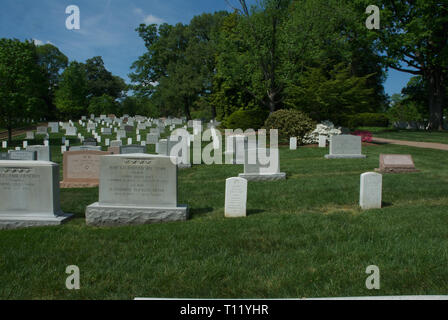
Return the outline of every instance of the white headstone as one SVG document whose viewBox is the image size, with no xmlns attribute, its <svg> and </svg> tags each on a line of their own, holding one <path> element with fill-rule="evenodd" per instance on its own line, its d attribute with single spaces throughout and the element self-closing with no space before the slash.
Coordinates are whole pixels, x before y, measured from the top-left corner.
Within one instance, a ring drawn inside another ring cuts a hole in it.
<svg viewBox="0 0 448 320">
<path fill-rule="evenodd" d="M 186 206 L 177 206 L 177 168 L 170 157 L 144 154 L 139 154 L 126 154 L 101 157 L 100 174 L 99 201 L 87 207 L 86 212 L 86 221 L 88 225 L 95 225 L 99 226 L 116 225 L 145 224 L 168 221 L 185 221 L 188 217 L 188 210 Z"/>
<path fill-rule="evenodd" d="M 226 179 L 225 207 L 225 217 L 246 217 L 247 190 L 247 185 L 248 183 L 246 179 L 235 177 Z"/>
<path fill-rule="evenodd" d="M 26 139 L 33 140 L 31 139 L 35 139 L 35 136 L 33 131 L 30 131 L 26 132 Z"/>
<path fill-rule="evenodd" d="M 363 210 L 374 209 L 380 209 L 382 206 L 382 175 L 377 173 L 372 172 L 368 172 L 361 175 L 360 191 L 360 205 Z"/>
<path fill-rule="evenodd" d="M 326 148 L 327 138 L 327 136 L 321 135 L 319 135 L 319 148 Z"/>
<path fill-rule="evenodd" d="M 0 161 L 0 229 L 8 229 L 26 227 L 50 225 L 59 225 L 71 216 L 63 213 L 60 207 L 59 194 L 59 166 L 55 163 L 44 161 L 7 161 Z"/>
<path fill-rule="evenodd" d="M 291 137 L 290 140 L 290 150 L 297 150 L 297 137 Z"/>
<path fill-rule="evenodd" d="M 40 161 L 51 161 L 51 155 L 50 148 L 49 146 L 41 145 L 29 145 L 31 146 L 27 146 L 26 150 L 29 151 L 36 151 L 37 155 L 37 160 Z"/>
<path fill-rule="evenodd" d="M 331 137 L 330 144 L 330 154 L 325 156 L 328 159 L 343 159 L 366 158 L 366 156 L 361 154 L 362 145 L 360 136 L 348 135 L 335 135 Z"/>
</svg>

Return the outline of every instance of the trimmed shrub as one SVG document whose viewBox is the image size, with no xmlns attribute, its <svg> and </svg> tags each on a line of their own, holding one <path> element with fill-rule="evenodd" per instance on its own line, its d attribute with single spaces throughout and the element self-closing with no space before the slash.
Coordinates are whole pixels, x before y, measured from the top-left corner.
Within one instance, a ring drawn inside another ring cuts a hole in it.
<svg viewBox="0 0 448 320">
<path fill-rule="evenodd" d="M 350 128 L 365 127 L 388 127 L 389 123 L 389 119 L 385 114 L 381 113 L 363 113 L 354 115 L 348 117 L 348 125 Z"/>
<path fill-rule="evenodd" d="M 274 129 L 278 129 L 280 137 L 284 138 L 297 137 L 299 142 L 302 142 L 305 136 L 316 128 L 316 124 L 309 116 L 304 113 L 297 110 L 291 109 L 284 109 L 272 113 L 266 121 L 265 126 L 266 130 Z"/>
<path fill-rule="evenodd" d="M 367 131 L 356 131 L 350 134 L 353 134 L 351 135 L 360 136 L 362 141 L 363 142 L 372 142 L 373 136 L 371 132 Z"/>
<path fill-rule="evenodd" d="M 232 129 L 240 129 L 244 130 L 251 129 L 257 130 L 263 127 L 265 121 L 269 113 L 265 111 L 257 109 L 253 109 L 251 110 L 240 110 L 236 111 L 226 118 L 223 124 L 224 124 L 225 128 Z"/>
</svg>

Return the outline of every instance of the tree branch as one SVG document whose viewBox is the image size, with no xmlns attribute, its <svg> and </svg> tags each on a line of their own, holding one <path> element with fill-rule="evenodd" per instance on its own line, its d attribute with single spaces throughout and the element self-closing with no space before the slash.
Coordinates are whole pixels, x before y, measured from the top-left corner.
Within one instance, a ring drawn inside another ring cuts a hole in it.
<svg viewBox="0 0 448 320">
<path fill-rule="evenodd" d="M 423 71 L 418 71 L 406 69 L 401 68 L 397 67 L 396 67 L 389 65 L 389 67 L 395 70 L 402 72 L 404 72 L 416 75 L 422 75 L 423 73 Z"/>
</svg>

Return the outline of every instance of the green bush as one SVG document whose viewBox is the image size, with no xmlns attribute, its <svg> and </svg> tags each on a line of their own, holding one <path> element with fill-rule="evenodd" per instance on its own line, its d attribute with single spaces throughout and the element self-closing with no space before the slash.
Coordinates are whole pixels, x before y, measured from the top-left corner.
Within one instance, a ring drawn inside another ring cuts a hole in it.
<svg viewBox="0 0 448 320">
<path fill-rule="evenodd" d="M 268 116 L 268 113 L 269 112 L 257 109 L 247 110 L 243 110 L 239 109 L 241 110 L 236 111 L 229 116 L 224 122 L 225 128 L 232 129 L 240 129 L 244 130 L 251 129 L 258 130 L 263 126 L 265 121 Z"/>
<path fill-rule="evenodd" d="M 301 142 L 305 136 L 316 128 L 316 123 L 307 115 L 297 110 L 291 109 L 283 109 L 275 112 L 271 114 L 265 123 L 265 127 L 268 131 L 271 129 L 279 129 L 279 136 L 283 138 L 298 137 L 298 141 Z"/>
<path fill-rule="evenodd" d="M 389 119 L 385 114 L 381 113 L 363 113 L 354 115 L 348 117 L 347 121 L 348 121 L 347 125 L 351 128 L 364 127 L 388 127 L 389 123 Z"/>
</svg>

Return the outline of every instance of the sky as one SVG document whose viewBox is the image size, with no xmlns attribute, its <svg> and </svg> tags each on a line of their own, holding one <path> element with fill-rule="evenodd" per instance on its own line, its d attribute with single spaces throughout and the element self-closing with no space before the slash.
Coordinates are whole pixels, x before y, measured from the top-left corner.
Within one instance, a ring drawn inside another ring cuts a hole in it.
<svg viewBox="0 0 448 320">
<path fill-rule="evenodd" d="M 2 0 L 0 6 L 0 38 L 32 39 L 37 44 L 51 43 L 57 47 L 71 60 L 82 62 L 95 56 L 102 56 L 107 69 L 129 82 L 130 66 L 145 52 L 145 48 L 135 29 L 141 23 L 164 23 L 175 24 L 179 22 L 188 23 L 194 16 L 205 12 L 210 13 L 221 10 L 232 10 L 225 0 L 68 0 Z M 390 70 L 388 78 L 384 85 L 387 94 L 400 93 L 411 77 L 410 74 Z M 80 30 L 67 30 L 66 25 L 66 20 L 69 14 L 64 13 L 69 5 L 77 5 L 80 10 Z M 228 0 L 236 6 L 237 0 Z"/>
</svg>

